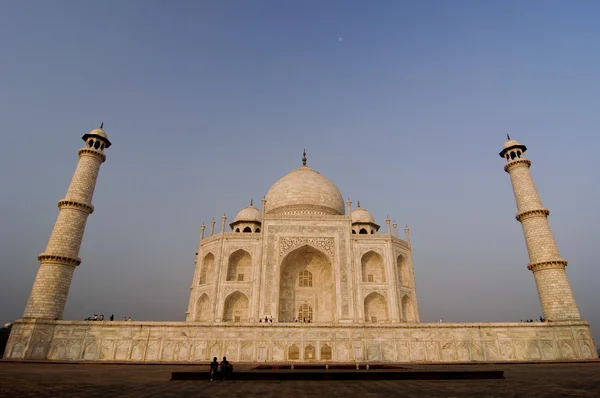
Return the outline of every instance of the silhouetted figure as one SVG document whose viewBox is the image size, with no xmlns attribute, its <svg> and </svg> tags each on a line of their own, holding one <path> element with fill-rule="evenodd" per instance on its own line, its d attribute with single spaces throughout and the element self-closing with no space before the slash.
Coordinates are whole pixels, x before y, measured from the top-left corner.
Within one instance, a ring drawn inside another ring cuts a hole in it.
<svg viewBox="0 0 600 398">
<path fill-rule="evenodd" d="M 221 362 L 220 367 L 221 380 L 224 382 L 232 371 L 233 367 L 232 366 L 226 359 L 226 357 L 223 357 L 223 361 Z"/>
<path fill-rule="evenodd" d="M 219 378 L 218 377 L 219 368 L 219 364 L 217 360 L 217 357 L 214 357 L 213 360 L 214 361 L 210 363 L 210 380 L 211 382 L 215 380 L 215 377 Z"/>
<path fill-rule="evenodd" d="M 269 317 L 265 316 L 265 323 L 268 323 L 268 318 Z"/>
<path fill-rule="evenodd" d="M 114 315 L 113 313 L 110 317 L 110 321 L 113 321 L 114 319 Z"/>
</svg>

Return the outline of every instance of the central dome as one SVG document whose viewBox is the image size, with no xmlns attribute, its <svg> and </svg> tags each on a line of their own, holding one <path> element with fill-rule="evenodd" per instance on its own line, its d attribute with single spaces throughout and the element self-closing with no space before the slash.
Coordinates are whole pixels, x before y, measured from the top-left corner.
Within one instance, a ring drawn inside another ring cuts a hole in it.
<svg viewBox="0 0 600 398">
<path fill-rule="evenodd" d="M 265 196 L 266 201 L 265 208 L 267 214 L 283 214 L 287 215 L 308 214 L 331 215 L 345 215 L 345 206 L 340 190 L 328 179 L 315 170 L 305 166 L 303 166 L 292 171 L 274 183 Z"/>
</svg>

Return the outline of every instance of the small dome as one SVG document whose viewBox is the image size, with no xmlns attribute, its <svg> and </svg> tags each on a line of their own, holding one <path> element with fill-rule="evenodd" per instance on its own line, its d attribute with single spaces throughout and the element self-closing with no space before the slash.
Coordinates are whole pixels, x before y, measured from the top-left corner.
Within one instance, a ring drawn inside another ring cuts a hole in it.
<svg viewBox="0 0 600 398">
<path fill-rule="evenodd" d="M 292 171 L 273 184 L 265 196 L 266 202 L 265 209 L 268 214 L 318 214 L 341 215 L 345 215 L 345 206 L 343 198 L 340 191 L 335 184 L 315 170 L 305 166 L 303 166 Z"/>
<path fill-rule="evenodd" d="M 107 135 L 102 128 L 103 124 L 102 124 L 100 128 L 93 129 L 89 132 L 83 135 L 82 138 L 85 141 L 92 137 L 102 137 L 105 144 L 105 148 L 111 147 L 111 143 L 108 138 Z"/>
<path fill-rule="evenodd" d="M 108 139 L 108 138 L 106 134 L 103 129 L 99 128 L 97 128 L 92 130 L 87 134 L 92 135 L 97 135 L 102 137 Z"/>
<path fill-rule="evenodd" d="M 499 153 L 500 157 L 505 157 L 506 153 L 508 152 L 514 148 L 516 149 L 520 149 L 523 154 L 526 150 L 527 152 L 527 147 L 521 144 L 516 140 L 512 139 L 507 135 L 508 140 L 503 144 L 503 148 L 501 152 Z"/>
<path fill-rule="evenodd" d="M 358 208 L 352 210 L 351 215 L 352 223 L 374 223 L 374 219 L 370 212 L 363 208 Z"/>
<path fill-rule="evenodd" d="M 235 222 L 241 221 L 260 222 L 261 220 L 261 214 L 260 210 L 252 205 L 250 205 L 241 210 L 237 215 L 234 221 Z"/>
<path fill-rule="evenodd" d="M 503 146 L 504 149 L 513 147 L 517 146 L 521 146 L 521 145 L 518 141 L 511 139 L 510 139 L 506 141 Z"/>
</svg>

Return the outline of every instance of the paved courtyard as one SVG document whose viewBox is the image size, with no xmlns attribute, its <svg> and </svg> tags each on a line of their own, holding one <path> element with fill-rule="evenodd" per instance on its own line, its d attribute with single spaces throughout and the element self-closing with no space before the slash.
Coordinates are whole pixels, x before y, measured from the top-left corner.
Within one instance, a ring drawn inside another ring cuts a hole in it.
<svg viewBox="0 0 600 398">
<path fill-rule="evenodd" d="M 264 381 L 246 382 L 170 381 L 171 372 L 202 370 L 206 367 L 175 365 L 131 365 L 75 364 L 14 363 L 0 361 L 0 397 L 196 397 L 200 396 L 215 397 L 313 397 L 336 396 L 381 397 L 399 396 L 412 397 L 450 397 L 454 396 L 501 397 L 559 397 L 563 396 L 600 397 L 600 362 L 582 363 L 538 364 L 451 365 L 401 365 L 411 369 L 454 370 L 505 370 L 505 380 L 397 381 L 356 381 L 272 382 Z M 240 364 L 236 369 L 248 368 Z"/>
</svg>

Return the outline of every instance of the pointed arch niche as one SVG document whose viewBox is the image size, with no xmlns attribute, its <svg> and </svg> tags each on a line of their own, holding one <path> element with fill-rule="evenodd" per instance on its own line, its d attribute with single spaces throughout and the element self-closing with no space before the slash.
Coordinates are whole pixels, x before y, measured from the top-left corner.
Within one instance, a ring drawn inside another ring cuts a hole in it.
<svg viewBox="0 0 600 398">
<path fill-rule="evenodd" d="M 398 255 L 396 263 L 397 267 L 397 271 L 398 283 L 402 285 L 409 285 L 410 283 L 410 278 L 409 274 L 408 265 L 406 259 L 403 255 Z"/>
<path fill-rule="evenodd" d="M 372 292 L 364 299 L 364 304 L 365 322 L 373 322 L 375 323 L 388 321 L 388 310 L 387 301 L 384 296 L 376 292 Z"/>
<path fill-rule="evenodd" d="M 408 295 L 404 295 L 401 301 L 402 313 L 402 317 L 405 322 L 415 322 L 415 320 L 414 309 L 412 300 Z"/>
<path fill-rule="evenodd" d="M 197 302 L 196 309 L 195 321 L 202 322 L 206 322 L 210 320 L 210 300 L 207 294 L 203 293 Z"/>
<path fill-rule="evenodd" d="M 229 260 L 227 276 L 227 281 L 251 281 L 252 263 L 252 259 L 249 253 L 243 249 L 239 249 L 234 252 L 229 256 Z"/>
<path fill-rule="evenodd" d="M 312 310 L 312 317 L 311 322 L 332 322 L 334 318 L 335 302 L 335 286 L 333 282 L 331 261 L 323 252 L 309 245 L 305 245 L 290 252 L 283 259 L 280 267 L 279 302 L 279 309 L 278 318 L 279 322 L 294 322 L 298 315 L 301 306 L 309 306 Z M 306 281 L 310 274 L 310 284 Z"/>
<path fill-rule="evenodd" d="M 249 302 L 247 297 L 242 292 L 236 291 L 231 294 L 226 298 L 224 307 L 223 318 L 223 322 L 244 322 L 248 320 L 248 312 Z"/>
<path fill-rule="evenodd" d="M 209 253 L 203 258 L 202 262 L 199 280 L 199 285 L 210 283 L 213 281 L 215 259 L 213 253 Z"/>
<path fill-rule="evenodd" d="M 362 279 L 363 282 L 385 283 L 385 272 L 383 263 L 383 259 L 381 255 L 373 251 L 369 251 L 363 255 L 361 259 Z"/>
</svg>

